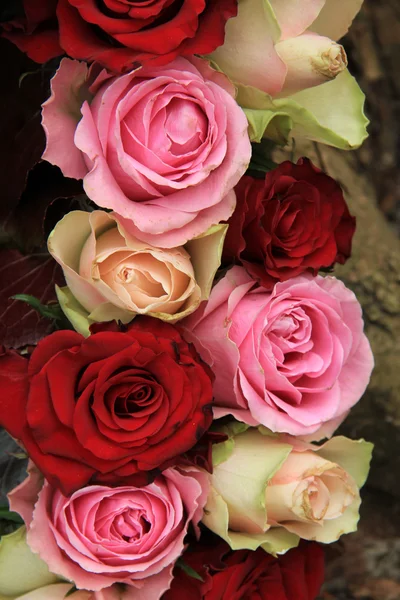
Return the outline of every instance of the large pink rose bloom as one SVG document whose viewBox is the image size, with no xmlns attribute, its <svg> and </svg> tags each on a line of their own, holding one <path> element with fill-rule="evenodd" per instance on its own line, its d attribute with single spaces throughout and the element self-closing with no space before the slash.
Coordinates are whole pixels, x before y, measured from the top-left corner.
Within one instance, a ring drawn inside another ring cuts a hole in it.
<svg viewBox="0 0 400 600">
<path fill-rule="evenodd" d="M 153 483 L 141 488 L 126 486 L 113 488 L 95 485 L 82 488 L 68 498 L 45 482 L 38 496 L 41 482 L 36 468 L 26 480 L 10 494 L 10 506 L 23 517 L 28 528 L 27 541 L 32 550 L 40 555 L 51 571 L 74 582 L 77 588 L 98 592 L 102 589 L 106 600 L 114 599 L 114 584 L 121 583 L 126 585 L 123 600 L 158 600 L 170 585 L 174 563 L 184 549 L 184 539 L 190 522 L 198 530 L 197 525 L 202 516 L 209 488 L 206 474 L 193 467 L 165 470 Z"/>
<path fill-rule="evenodd" d="M 363 332 L 363 323 L 360 306 L 354 294 L 334 277 L 302 276 L 277 284 L 271 292 L 257 286 L 243 268 L 234 266 L 214 288 L 207 303 L 182 323 L 187 329 L 187 337 L 194 342 L 203 359 L 210 364 L 216 376 L 214 389 L 215 397 L 214 414 L 216 418 L 230 414 L 251 425 L 261 424 L 276 432 L 286 432 L 293 435 L 316 434 L 316 438 L 331 435 L 350 409 L 361 397 L 368 383 L 373 366 L 373 358 L 368 341 Z"/>
<path fill-rule="evenodd" d="M 212 225 L 229 218 L 235 208 L 235 195 L 232 189 L 246 170 L 251 154 L 245 114 L 234 99 L 235 89 L 224 75 L 211 69 L 206 61 L 194 57 L 190 60 L 179 58 L 164 67 L 146 67 L 118 77 L 103 71 L 99 73 L 96 65 L 89 70 L 85 63 L 64 59 L 52 81 L 52 95 L 43 106 L 43 124 L 47 138 L 47 146 L 43 158 L 60 167 L 66 177 L 83 178 L 85 192 L 97 205 L 113 210 L 124 219 L 124 227 L 138 239 L 160 247 L 176 247 L 203 233 Z"/>
</svg>

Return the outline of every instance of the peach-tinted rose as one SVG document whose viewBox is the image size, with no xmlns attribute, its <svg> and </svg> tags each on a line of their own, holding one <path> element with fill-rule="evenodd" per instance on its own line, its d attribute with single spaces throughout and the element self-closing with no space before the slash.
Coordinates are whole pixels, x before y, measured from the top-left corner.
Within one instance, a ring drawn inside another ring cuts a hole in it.
<svg viewBox="0 0 400 600">
<path fill-rule="evenodd" d="M 86 194 L 99 206 L 112 209 L 124 219 L 124 227 L 137 238 L 159 247 L 177 247 L 205 232 L 209 227 L 229 218 L 235 207 L 234 187 L 246 170 L 251 155 L 246 116 L 235 100 L 235 88 L 223 74 L 212 69 L 206 61 L 194 57 L 190 60 L 179 58 L 164 67 L 147 66 L 118 77 L 103 71 L 96 77 L 97 65 L 90 69 L 83 63 L 64 58 L 52 82 L 52 95 L 43 106 L 43 124 L 48 142 L 43 158 L 60 167 L 65 176 L 82 179 Z"/>
<path fill-rule="evenodd" d="M 327 543 L 335 541 L 342 535 L 356 530 L 359 517 L 360 498 L 359 489 L 364 483 L 368 473 L 372 449 L 372 445 L 363 440 L 353 441 L 343 437 L 333 438 L 321 446 L 313 445 L 287 435 L 273 434 L 264 428 L 255 429 L 236 422 L 222 429 L 231 436 L 228 441 L 215 445 L 213 453 L 213 473 L 210 477 L 211 489 L 204 512 L 203 523 L 226 540 L 233 549 L 246 548 L 255 549 L 261 545 L 267 552 L 280 553 L 298 544 L 299 538 Z"/>
<path fill-rule="evenodd" d="M 216 271 L 220 264 L 222 247 L 227 225 L 216 225 L 199 237 L 188 242 L 185 247 L 167 249 L 157 248 L 134 237 L 128 232 L 115 215 L 98 210 L 93 212 L 72 211 L 61 220 L 49 236 L 48 247 L 51 254 L 63 268 L 68 287 L 58 291 L 59 300 L 64 311 L 79 332 L 88 335 L 90 323 L 115 319 L 127 323 L 137 314 L 147 314 L 173 323 L 193 312 L 203 300 L 208 298 Z"/>
</svg>

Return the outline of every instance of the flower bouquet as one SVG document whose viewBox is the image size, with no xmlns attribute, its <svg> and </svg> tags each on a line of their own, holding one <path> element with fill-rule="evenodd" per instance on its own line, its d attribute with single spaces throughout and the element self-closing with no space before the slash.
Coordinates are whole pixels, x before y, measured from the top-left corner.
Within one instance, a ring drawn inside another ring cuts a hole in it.
<svg viewBox="0 0 400 600">
<path fill-rule="evenodd" d="M 6 465 L 19 464 L 19 474 L 2 500 L 3 535 L 0 547 L 0 598 L 27 600 L 172 600 L 183 598 L 212 600 L 255 599 L 315 600 L 323 581 L 323 546 L 357 529 L 361 489 L 368 475 L 372 444 L 333 435 L 367 387 L 374 362 L 356 296 L 331 272 L 350 258 L 355 224 L 339 184 L 305 158 L 276 164 L 275 148 L 305 138 L 347 150 L 360 146 L 367 134 L 363 94 L 348 71 L 345 51 L 339 43 L 361 6 L 361 0 L 99 0 L 25 0 L 18 9 L 8 4 L 2 19 L 2 34 L 38 64 L 18 82 L 42 93 L 39 138 L 31 137 L 18 165 L 10 161 L 10 168 L 19 170 L 19 188 L 6 188 L 20 199 L 6 218 L 7 247 L 2 250 L 7 272 L 7 310 L 18 315 L 3 328 L 0 362 L 0 424 L 17 443 Z M 34 93 L 27 106 L 36 107 Z"/>
</svg>

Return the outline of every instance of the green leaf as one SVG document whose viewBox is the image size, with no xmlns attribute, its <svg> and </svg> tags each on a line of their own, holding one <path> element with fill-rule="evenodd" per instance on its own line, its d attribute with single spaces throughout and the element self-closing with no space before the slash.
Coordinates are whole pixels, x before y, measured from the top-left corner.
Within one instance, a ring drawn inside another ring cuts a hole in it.
<svg viewBox="0 0 400 600">
<path fill-rule="evenodd" d="M 272 153 L 276 145 L 272 140 L 264 139 L 257 143 L 252 143 L 252 154 L 251 161 L 248 168 L 248 171 L 255 171 L 264 175 L 266 173 L 274 169 L 278 166 L 272 159 Z M 254 175 L 257 177 L 257 173 Z"/>
<path fill-rule="evenodd" d="M 67 597 L 71 596 L 78 591 L 78 589 L 75 585 L 65 594 L 64 598 L 69 598 Z"/>
<path fill-rule="evenodd" d="M 24 523 L 23 519 L 21 517 L 18 513 L 11 511 L 8 508 L 2 507 L 0 509 L 0 519 L 17 523 L 21 525 L 25 524 Z"/>
<path fill-rule="evenodd" d="M 236 84 L 238 88 L 237 102 L 243 108 L 249 123 L 249 133 L 251 141 L 260 141 L 264 137 L 272 140 L 279 144 L 287 143 L 290 136 L 308 139 L 346 150 L 350 150 L 359 147 L 367 137 L 367 126 L 369 122 L 364 113 L 365 96 L 354 79 L 346 69 L 335 79 L 319 86 L 302 91 L 286 98 L 272 98 L 267 94 L 253 87 Z"/>
<path fill-rule="evenodd" d="M 10 452 L 9 455 L 19 460 L 24 460 L 28 458 L 28 455 L 24 452 Z M 23 354 L 22 352 L 19 353 Z"/>
<path fill-rule="evenodd" d="M 202 582 L 204 582 L 204 579 L 191 567 L 181 559 L 178 559 L 176 566 L 180 568 L 189 576 L 193 578 Z"/>
<path fill-rule="evenodd" d="M 59 305 L 55 303 L 53 304 L 44 305 L 35 297 L 31 295 L 25 294 L 17 294 L 11 297 L 13 299 L 22 301 L 30 305 L 35 310 L 43 317 L 50 319 L 56 320 L 61 320 L 63 317 L 63 313 Z"/>
</svg>

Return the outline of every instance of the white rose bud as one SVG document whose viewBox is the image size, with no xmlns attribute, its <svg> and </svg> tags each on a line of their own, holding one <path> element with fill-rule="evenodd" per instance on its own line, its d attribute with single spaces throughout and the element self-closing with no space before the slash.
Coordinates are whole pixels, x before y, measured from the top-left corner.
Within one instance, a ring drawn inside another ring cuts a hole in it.
<svg viewBox="0 0 400 600">
<path fill-rule="evenodd" d="M 302 90 L 319 85 L 335 78 L 348 67 L 347 57 L 343 46 L 326 37 L 309 32 L 280 42 L 274 46 L 280 57 L 286 65 L 288 70 L 284 85 L 280 95 L 290 95 Z"/>
</svg>

